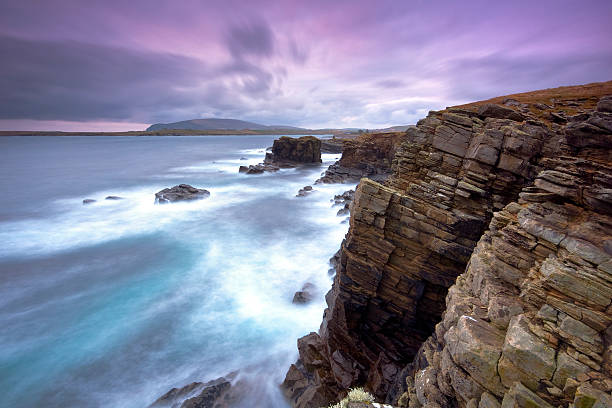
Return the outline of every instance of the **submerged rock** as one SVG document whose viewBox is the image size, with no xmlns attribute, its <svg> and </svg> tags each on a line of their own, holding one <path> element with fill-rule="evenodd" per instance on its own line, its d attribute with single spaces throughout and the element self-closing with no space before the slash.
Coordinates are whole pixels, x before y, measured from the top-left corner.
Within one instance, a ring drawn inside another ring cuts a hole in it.
<svg viewBox="0 0 612 408">
<path fill-rule="evenodd" d="M 91 204 L 96 202 L 98 200 L 92 199 L 84 199 L 82 202 L 83 205 Z"/>
<path fill-rule="evenodd" d="M 297 291 L 294 295 L 292 303 L 297 304 L 305 304 L 310 302 L 314 298 L 313 294 L 315 287 L 312 283 L 305 283 L 300 291 Z"/>
<path fill-rule="evenodd" d="M 104 199 L 107 200 L 115 201 L 118 200 L 122 200 L 123 198 L 123 197 L 111 195 L 112 196 L 108 196 Z"/>
<path fill-rule="evenodd" d="M 174 388 L 159 398 L 148 407 L 153 408 L 229 408 L 233 406 L 242 399 L 244 392 L 244 385 L 240 380 L 234 384 L 231 382 L 237 375 L 236 371 L 226 376 L 205 383 L 199 382 L 194 382 L 181 388 Z"/>
<path fill-rule="evenodd" d="M 297 197 L 303 197 L 315 190 L 313 190 L 312 186 L 306 186 L 299 190 L 296 196 Z"/>
<path fill-rule="evenodd" d="M 239 173 L 243 173 L 251 175 L 254 174 L 261 174 L 265 172 L 266 171 L 275 172 L 281 169 L 277 166 L 266 164 L 261 163 L 256 165 L 242 166 L 239 167 Z"/>
<path fill-rule="evenodd" d="M 155 194 L 155 204 L 162 204 L 180 201 L 188 201 L 201 199 L 209 197 L 210 193 L 208 190 L 196 188 L 187 184 L 182 184 L 169 188 L 163 189 Z"/>
</svg>

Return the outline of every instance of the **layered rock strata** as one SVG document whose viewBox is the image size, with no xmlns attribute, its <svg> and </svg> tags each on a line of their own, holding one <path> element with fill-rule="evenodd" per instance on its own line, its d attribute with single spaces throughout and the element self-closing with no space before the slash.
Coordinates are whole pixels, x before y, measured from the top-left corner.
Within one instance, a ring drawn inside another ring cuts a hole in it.
<svg viewBox="0 0 612 408">
<path fill-rule="evenodd" d="M 357 182 L 363 177 L 368 177 L 380 181 L 385 180 L 391 173 L 391 166 L 398 143 L 403 136 L 403 133 L 395 132 L 397 133 L 385 133 L 365 134 L 354 140 L 343 140 L 342 158 L 329 167 L 317 183 L 332 183 Z"/>
<path fill-rule="evenodd" d="M 393 402 L 402 395 L 403 406 L 500 406 L 520 406 L 567 403 L 577 398 L 601 400 L 612 387 L 610 360 L 611 233 L 610 212 L 612 201 L 612 115 L 606 111 L 609 99 L 603 98 L 597 111 L 587 110 L 559 121 L 548 121 L 532 113 L 533 106 L 483 104 L 475 109 L 450 109 L 433 113 L 408 130 L 392 161 L 393 176 L 383 185 L 363 179 L 355 195 L 348 236 L 342 246 L 337 272 L 319 333 L 313 333 L 297 341 L 301 359 L 290 368 L 283 387 L 295 407 L 319 407 L 336 400 L 350 387 L 363 384 L 378 397 Z"/>
<path fill-rule="evenodd" d="M 288 165 L 316 163 L 321 163 L 321 140 L 313 136 L 305 136 L 298 138 L 284 136 L 273 141 L 272 152 L 266 154 L 265 163 L 279 166 Z"/>
</svg>

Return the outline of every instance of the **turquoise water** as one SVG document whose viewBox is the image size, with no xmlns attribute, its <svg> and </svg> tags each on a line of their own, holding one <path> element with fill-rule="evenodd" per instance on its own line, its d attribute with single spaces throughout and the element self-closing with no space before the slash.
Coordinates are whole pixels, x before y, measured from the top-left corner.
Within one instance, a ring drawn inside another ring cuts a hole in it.
<svg viewBox="0 0 612 408">
<path fill-rule="evenodd" d="M 283 170 L 275 174 L 252 176 L 237 173 L 238 165 L 260 162 L 275 136 L 208 136 L 204 137 L 10 137 L 0 138 L 0 248 L 0 407 L 145 407 L 171 388 L 213 379 L 238 369 L 250 388 L 250 406 L 287 407 L 278 387 L 289 364 L 297 357 L 296 338 L 318 329 L 324 307 L 324 294 L 331 285 L 327 264 L 347 230 L 329 200 L 353 185 L 317 186 L 311 196 L 295 198 L 298 189 L 313 182 L 337 156 L 325 154 L 322 166 Z M 202 201 L 154 206 L 154 192 L 180 182 L 208 189 L 212 197 Z M 319 288 L 315 301 L 305 307 L 291 304 L 292 296 L 307 281 Z M 98 200 L 93 205 L 81 205 L 84 197 Z M 120 201 L 103 200 L 108 195 L 122 196 Z"/>
</svg>

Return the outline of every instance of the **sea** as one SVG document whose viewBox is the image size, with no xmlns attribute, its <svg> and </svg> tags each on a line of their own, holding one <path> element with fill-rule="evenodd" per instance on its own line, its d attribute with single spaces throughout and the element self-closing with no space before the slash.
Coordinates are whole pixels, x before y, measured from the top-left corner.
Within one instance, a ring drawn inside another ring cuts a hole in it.
<svg viewBox="0 0 612 408">
<path fill-rule="evenodd" d="M 236 407 L 289 407 L 279 387 L 290 364 L 297 359 L 296 339 L 318 329 L 325 306 L 324 296 L 331 286 L 329 259 L 337 250 L 349 226 L 330 200 L 355 185 L 313 185 L 316 179 L 339 155 L 323 154 L 323 164 L 254 175 L 238 173 L 239 166 L 261 162 L 276 136 L 82 136 L 0 137 L 0 407 L 146 407 L 170 389 L 194 382 L 206 382 L 237 371 L 237 381 L 247 385 L 250 398 Z M 160 205 L 153 203 L 156 191 L 182 183 L 206 189 L 212 194 L 205 200 Z M 307 282 L 315 286 L 313 302 L 304 305 L 292 304 L 293 295 Z M 295 197 L 299 189 L 312 184 L 315 190 L 305 197 Z M 120 200 L 106 200 L 106 196 L 119 196 Z M 97 200 L 84 206 L 83 199 Z"/>
</svg>

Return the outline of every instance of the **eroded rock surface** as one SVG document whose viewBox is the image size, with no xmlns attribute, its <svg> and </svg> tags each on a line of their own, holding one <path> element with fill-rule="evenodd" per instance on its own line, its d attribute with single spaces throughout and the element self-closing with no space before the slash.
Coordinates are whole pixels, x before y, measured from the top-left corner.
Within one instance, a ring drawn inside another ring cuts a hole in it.
<svg viewBox="0 0 612 408">
<path fill-rule="evenodd" d="M 489 106 L 433 112 L 406 133 L 392 160 L 393 174 L 384 185 L 364 178 L 356 190 L 347 237 L 341 248 L 337 272 L 319 333 L 313 333 L 298 341 L 300 359 L 291 368 L 283 385 L 295 407 L 318 407 L 337 400 L 349 387 L 365 385 L 377 398 L 412 407 L 436 407 L 563 406 L 591 398 L 602 402 L 612 389 L 612 232 L 612 114 L 606 111 L 608 98 L 601 98 L 596 111 L 587 108 L 562 123 L 547 120 L 531 105 Z M 549 101 L 553 109 L 565 106 L 580 110 L 582 101 L 566 101 Z M 577 390 L 584 389 L 590 396 L 585 398 Z"/>
<path fill-rule="evenodd" d="M 321 163 L 321 140 L 313 136 L 305 136 L 298 138 L 284 136 L 273 141 L 272 151 L 266 155 L 265 163 L 277 165 L 284 165 L 307 164 L 311 163 L 314 164 Z"/>
<path fill-rule="evenodd" d="M 374 134 L 365 134 L 354 140 L 345 140 L 341 159 L 329 167 L 317 183 L 334 183 L 355 182 L 359 181 L 362 177 L 368 177 L 380 181 L 385 180 L 391 173 L 391 165 L 398 143 L 403 137 L 404 133 L 376 133 Z"/>
</svg>

